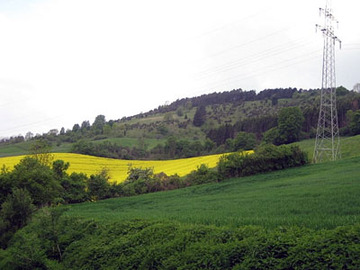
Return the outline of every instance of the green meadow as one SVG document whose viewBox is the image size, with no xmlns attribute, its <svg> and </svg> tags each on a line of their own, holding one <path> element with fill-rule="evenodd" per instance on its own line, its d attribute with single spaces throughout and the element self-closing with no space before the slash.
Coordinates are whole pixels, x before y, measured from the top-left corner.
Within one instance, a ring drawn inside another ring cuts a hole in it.
<svg viewBox="0 0 360 270">
<path fill-rule="evenodd" d="M 294 226 L 307 227 L 313 229 L 330 229 L 340 226 L 360 223 L 360 157 L 356 157 L 334 162 L 313 165 L 260 175 L 232 179 L 217 183 L 197 186 L 166 192 L 155 193 L 132 197 L 105 200 L 96 202 L 71 205 L 66 215 L 88 219 L 93 219 L 99 222 L 113 222 L 132 219 L 156 220 L 160 221 L 169 220 L 184 223 L 223 226 L 231 226 L 258 225 L 269 229 L 281 226 Z"/>
<path fill-rule="evenodd" d="M 345 137 L 341 137 L 340 140 L 340 144 L 341 158 L 346 159 L 346 158 L 355 157 L 360 155 L 359 151 L 360 143 L 360 135 L 356 135 L 358 136 Z M 308 153 L 309 159 L 311 160 L 313 156 L 314 151 L 315 139 L 311 139 L 307 140 L 304 140 L 293 144 L 299 145 L 302 150 Z"/>
</svg>

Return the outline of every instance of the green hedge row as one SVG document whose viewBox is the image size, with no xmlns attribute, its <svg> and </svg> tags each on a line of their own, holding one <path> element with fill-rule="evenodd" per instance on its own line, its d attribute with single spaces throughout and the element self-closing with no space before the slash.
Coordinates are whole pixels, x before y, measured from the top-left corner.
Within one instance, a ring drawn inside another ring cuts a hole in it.
<svg viewBox="0 0 360 270">
<path fill-rule="evenodd" d="M 307 154 L 301 150 L 298 146 L 291 146 L 283 145 L 278 147 L 270 144 L 257 148 L 253 154 L 249 154 L 241 152 L 234 153 L 222 156 L 219 161 L 218 166 L 218 174 L 224 178 L 235 177 L 239 177 L 251 175 L 294 167 L 301 166 L 307 164 L 308 162 Z"/>
<path fill-rule="evenodd" d="M 216 182 L 232 177 L 239 177 L 300 166 L 304 165 L 308 163 L 307 154 L 301 150 L 298 146 L 289 146 L 285 145 L 279 146 L 269 145 L 265 145 L 256 149 L 254 153 L 250 154 L 243 152 L 238 152 L 222 156 L 218 163 L 217 168 L 211 170 L 207 165 L 203 164 L 183 178 L 176 175 L 168 176 L 163 173 L 155 175 L 152 168 L 129 168 L 127 181 L 115 186 L 116 196 L 130 196 L 153 192 L 162 191 L 181 188 L 194 185 Z"/>
<path fill-rule="evenodd" d="M 17 232 L 10 245 L 6 251 L 0 251 L 0 269 L 202 269 L 358 269 L 360 265 L 360 225 L 341 227 L 331 230 L 318 231 L 296 227 L 268 230 L 258 227 L 250 226 L 235 228 L 182 224 L 170 222 L 135 220 L 111 224 L 97 223 L 93 221 L 84 221 L 66 218 L 57 218 L 55 214 L 43 213 L 30 225 Z"/>
</svg>

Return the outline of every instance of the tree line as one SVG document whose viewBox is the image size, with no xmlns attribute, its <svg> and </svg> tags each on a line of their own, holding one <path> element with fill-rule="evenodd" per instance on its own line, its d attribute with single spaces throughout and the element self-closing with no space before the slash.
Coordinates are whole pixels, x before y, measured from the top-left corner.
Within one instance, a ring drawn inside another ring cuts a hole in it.
<svg viewBox="0 0 360 270">
<path fill-rule="evenodd" d="M 163 113 L 171 111 L 176 111 L 180 106 L 187 107 L 191 106 L 194 107 L 207 106 L 219 104 L 224 104 L 228 103 L 239 104 L 248 101 L 262 100 L 276 98 L 276 99 L 291 98 L 294 93 L 298 91 L 302 92 L 302 89 L 298 90 L 295 88 L 277 88 L 275 89 L 266 89 L 258 93 L 257 94 L 255 90 L 245 91 L 241 89 L 235 89 L 231 91 L 221 92 L 216 92 L 202 95 L 197 97 L 180 99 L 168 105 L 164 106 L 160 106 L 156 109 L 149 112 L 149 115 L 157 113 Z"/>
<path fill-rule="evenodd" d="M 159 160 L 168 159 L 185 158 L 199 156 L 209 154 L 215 149 L 215 144 L 210 140 L 205 140 L 203 143 L 198 140 L 192 141 L 185 139 L 179 139 L 173 135 L 167 138 L 164 144 L 158 144 L 151 149 L 147 149 L 147 146 L 141 143 L 137 146 L 129 147 L 107 141 L 101 142 L 94 142 L 82 140 L 74 143 L 71 149 L 71 152 L 81 154 L 110 158 L 132 160 L 148 160 L 152 159 Z"/>
</svg>

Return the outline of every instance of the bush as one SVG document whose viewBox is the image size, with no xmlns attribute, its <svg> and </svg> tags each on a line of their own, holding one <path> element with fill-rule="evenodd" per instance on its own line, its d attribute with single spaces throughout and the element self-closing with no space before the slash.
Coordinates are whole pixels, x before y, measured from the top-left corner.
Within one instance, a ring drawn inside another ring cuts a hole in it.
<svg viewBox="0 0 360 270">
<path fill-rule="evenodd" d="M 89 179 L 88 180 L 88 193 L 91 199 L 96 201 L 97 200 L 105 199 L 110 197 L 111 193 L 110 192 L 110 188 L 109 177 L 106 169 L 103 169 L 99 174 L 95 175 L 91 175 Z"/>
<path fill-rule="evenodd" d="M 185 183 L 188 185 L 195 185 L 213 182 L 217 182 L 218 180 L 218 174 L 214 171 L 210 169 L 207 165 L 203 164 L 202 164 L 196 168 L 198 169 L 191 172 L 191 173 L 186 176 Z"/>
<path fill-rule="evenodd" d="M 18 164 L 14 166 L 14 170 L 11 172 L 10 177 L 14 186 L 18 188 L 25 189 L 29 192 L 34 204 L 39 207 L 54 202 L 54 200 L 60 196 L 63 190 L 53 171 L 50 167 L 43 164 L 38 160 L 30 157 L 25 157 Z"/>
<path fill-rule="evenodd" d="M 161 183 L 154 177 L 153 168 L 137 168 L 130 166 L 128 170 L 128 175 L 124 183 L 120 184 L 122 191 L 122 196 L 132 196 L 146 193 L 150 192 L 161 191 Z"/>
<path fill-rule="evenodd" d="M 256 146 L 256 138 L 255 134 L 251 133 L 241 132 L 240 131 L 234 139 L 232 139 L 234 140 L 228 139 L 232 141 L 232 151 L 249 150 L 251 150 L 255 148 Z"/>
<path fill-rule="evenodd" d="M 161 191 L 177 189 L 180 188 L 185 187 L 185 185 L 181 178 L 177 175 L 168 176 L 164 173 L 154 174 L 153 168 L 135 168 L 130 166 L 128 170 L 128 176 L 126 180 L 118 185 L 114 186 L 114 190 L 120 196 L 131 196 Z"/>
<path fill-rule="evenodd" d="M 26 225 L 35 211 L 35 207 L 32 203 L 32 199 L 29 193 L 26 189 L 22 189 L 14 188 L 13 192 L 7 196 L 6 200 L 1 204 L 0 217 L 0 247 L 6 247 L 7 243 L 15 232 Z"/>
<path fill-rule="evenodd" d="M 300 166 L 304 165 L 308 163 L 307 154 L 301 150 L 298 146 L 286 146 L 284 145 L 277 147 L 273 145 L 264 145 L 255 150 L 254 154 L 240 153 L 235 153 L 222 156 L 218 163 L 218 173 L 223 178 L 247 176 L 256 174 Z"/>
</svg>

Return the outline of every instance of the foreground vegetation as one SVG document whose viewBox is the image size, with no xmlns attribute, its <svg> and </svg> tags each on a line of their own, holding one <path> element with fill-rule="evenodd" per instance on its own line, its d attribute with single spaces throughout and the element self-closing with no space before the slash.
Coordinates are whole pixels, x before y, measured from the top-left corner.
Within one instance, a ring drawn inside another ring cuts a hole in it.
<svg viewBox="0 0 360 270">
<path fill-rule="evenodd" d="M 166 221 L 156 221 L 130 220 L 104 224 L 94 221 L 58 217 L 51 213 L 42 213 L 32 224 L 19 232 L 15 237 L 13 243 L 7 251 L 0 251 L 0 268 L 5 269 L 357 269 L 360 264 L 360 225 L 348 226 L 330 230 L 315 231 L 310 229 L 293 227 L 289 228 L 284 227 L 272 230 L 251 226 L 232 228 L 185 224 Z"/>
<path fill-rule="evenodd" d="M 45 208 L 38 212 L 30 224 L 17 232 L 6 250 L 0 250 L 0 269 L 197 269 L 201 268 L 212 269 L 357 269 L 360 264 L 360 200 L 358 195 L 360 191 L 359 168 L 360 156 L 332 163 L 312 165 L 248 177 L 236 178 L 221 182 L 202 185 L 171 191 L 59 207 Z"/>
</svg>

